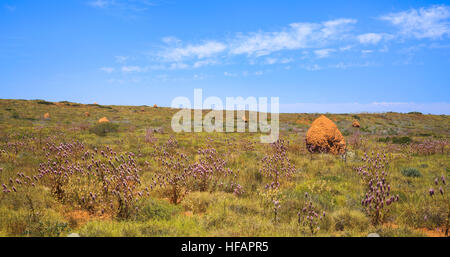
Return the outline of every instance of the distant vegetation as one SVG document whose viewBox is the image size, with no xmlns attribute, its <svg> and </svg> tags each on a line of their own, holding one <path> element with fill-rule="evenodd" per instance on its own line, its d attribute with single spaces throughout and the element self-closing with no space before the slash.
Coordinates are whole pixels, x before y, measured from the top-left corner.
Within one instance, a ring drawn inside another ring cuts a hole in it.
<svg viewBox="0 0 450 257">
<path fill-rule="evenodd" d="M 410 137 L 406 136 L 402 137 L 390 137 L 380 138 L 379 137 L 378 142 L 392 142 L 394 144 L 409 144 L 413 141 L 412 140 Z"/>
<path fill-rule="evenodd" d="M 54 103 L 53 102 L 49 102 L 44 100 L 38 100 L 37 102 L 38 104 L 49 105 L 54 105 Z"/>
</svg>

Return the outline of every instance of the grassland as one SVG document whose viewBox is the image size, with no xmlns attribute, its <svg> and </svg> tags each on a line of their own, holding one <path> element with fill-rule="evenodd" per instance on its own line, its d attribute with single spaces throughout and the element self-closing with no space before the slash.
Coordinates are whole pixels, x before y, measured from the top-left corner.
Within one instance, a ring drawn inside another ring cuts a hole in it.
<svg viewBox="0 0 450 257">
<path fill-rule="evenodd" d="M 348 144 L 346 155 L 311 154 L 306 151 L 305 134 L 311 123 L 320 114 L 280 114 L 280 138 L 289 144 L 286 151 L 288 160 L 295 168 L 293 174 L 283 181 L 275 193 L 264 186 L 272 181 L 261 172 L 262 160 L 274 152 L 270 145 L 259 143 L 259 133 L 173 133 L 170 127 L 171 117 L 177 110 L 144 106 L 116 106 L 88 105 L 65 102 L 53 103 L 40 100 L 0 100 L 0 182 L 11 192 L 0 192 L 0 236 L 65 236 L 70 233 L 78 233 L 82 236 L 366 236 L 373 231 L 383 236 L 444 236 L 448 225 L 449 211 L 448 184 L 442 184 L 441 178 L 447 181 L 450 173 L 450 164 L 448 140 L 450 136 L 450 117 L 446 115 L 426 115 L 418 113 L 342 114 L 325 114 L 338 126 Z M 103 209 L 104 202 L 85 205 L 67 193 L 71 189 L 82 190 L 91 185 L 89 181 L 65 184 L 65 195 L 60 197 L 52 188 L 54 180 L 23 184 L 28 178 L 38 175 L 41 165 L 47 165 L 50 158 L 63 158 L 67 165 L 84 165 L 83 152 L 97 149 L 117 153 L 134 153 L 127 165 L 137 165 L 139 180 L 133 187 L 133 196 L 142 193 L 145 187 L 154 183 L 156 175 L 168 172 L 159 161 L 167 151 L 173 157 L 180 153 L 186 155 L 186 162 L 192 164 L 202 158 L 199 149 L 214 149 L 227 168 L 233 171 L 232 177 L 212 177 L 206 188 L 199 187 L 193 179 L 183 186 L 188 192 L 180 200 L 171 201 L 170 192 L 161 187 L 156 187 L 127 205 L 126 212 L 117 212 L 117 206 Z M 385 154 L 390 163 L 385 167 L 393 195 L 399 195 L 399 201 L 385 207 L 383 219 L 379 224 L 374 224 L 369 213 L 361 204 L 368 187 L 355 169 L 366 165 L 362 159 L 365 154 Z M 305 221 L 299 222 L 298 214 L 310 200 L 320 216 L 312 231 Z M 82 143 L 82 151 L 62 156 L 51 145 Z M 98 120 L 105 116 L 112 122 L 99 128 Z M 355 119 L 362 125 L 359 129 L 351 127 Z M 437 192 L 430 197 L 429 188 L 434 188 Z M 50 113 L 50 118 L 44 119 L 44 113 Z M 13 184 L 17 192 L 11 191 Z M 445 194 L 439 193 L 440 186 Z M 274 203 L 274 193 L 278 202 Z M 149 127 L 156 131 L 148 132 Z M 15 179 L 22 180 L 18 185 Z M 434 182 L 438 177 L 438 186 Z"/>
</svg>

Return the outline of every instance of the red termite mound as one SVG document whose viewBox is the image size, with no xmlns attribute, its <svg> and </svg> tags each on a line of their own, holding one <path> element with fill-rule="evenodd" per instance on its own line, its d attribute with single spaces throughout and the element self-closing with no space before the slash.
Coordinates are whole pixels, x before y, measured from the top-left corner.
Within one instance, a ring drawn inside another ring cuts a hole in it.
<svg viewBox="0 0 450 257">
<path fill-rule="evenodd" d="M 322 115 L 314 121 L 311 126 L 307 132 L 306 139 L 306 145 L 309 152 L 329 153 L 336 154 L 341 154 L 345 153 L 346 144 L 344 138 L 341 133 L 338 129 L 336 125 L 329 119 L 323 115 Z"/>
</svg>

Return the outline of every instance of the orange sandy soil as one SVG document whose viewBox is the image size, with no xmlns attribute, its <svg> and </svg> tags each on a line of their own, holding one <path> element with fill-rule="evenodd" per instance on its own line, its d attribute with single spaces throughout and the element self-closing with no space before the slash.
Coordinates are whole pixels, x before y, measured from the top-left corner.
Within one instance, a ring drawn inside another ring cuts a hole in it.
<svg viewBox="0 0 450 257">
<path fill-rule="evenodd" d="M 444 229 L 442 228 L 431 230 L 427 228 L 419 228 L 414 230 L 426 235 L 428 237 L 445 237 Z M 393 228 L 395 229 L 399 227 L 397 224 L 391 223 L 387 223 L 383 226 Z"/>
<path fill-rule="evenodd" d="M 105 213 L 106 214 L 91 214 L 87 211 L 83 210 L 74 210 L 66 212 L 65 211 L 64 215 L 74 227 L 78 227 L 92 220 L 106 220 L 111 219 L 111 216 Z"/>
</svg>

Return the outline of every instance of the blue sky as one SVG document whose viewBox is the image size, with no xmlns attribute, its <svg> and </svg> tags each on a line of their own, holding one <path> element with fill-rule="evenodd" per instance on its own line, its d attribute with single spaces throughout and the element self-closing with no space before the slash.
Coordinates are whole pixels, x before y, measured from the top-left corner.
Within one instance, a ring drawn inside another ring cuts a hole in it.
<svg viewBox="0 0 450 257">
<path fill-rule="evenodd" d="M 450 1 L 444 1 L 224 1 L 128 0 L 33 1 L 1 0 L 0 8 L 0 98 L 62 100 L 86 103 L 170 106 L 172 99 L 178 96 L 193 98 L 193 88 L 202 88 L 204 97 L 253 96 L 279 97 L 281 112 L 344 112 L 421 111 L 425 113 L 450 114 Z"/>
</svg>

